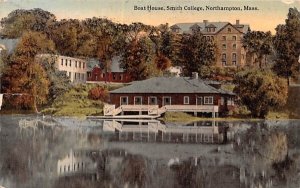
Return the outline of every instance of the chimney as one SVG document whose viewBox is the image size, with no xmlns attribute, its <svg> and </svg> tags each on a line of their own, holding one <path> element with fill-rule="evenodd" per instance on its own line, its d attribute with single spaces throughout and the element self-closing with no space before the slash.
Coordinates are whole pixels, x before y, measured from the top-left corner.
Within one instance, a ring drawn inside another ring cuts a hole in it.
<svg viewBox="0 0 300 188">
<path fill-rule="evenodd" d="M 209 20 L 203 20 L 203 22 L 206 28 L 208 21 Z"/>
<path fill-rule="evenodd" d="M 240 25 L 240 20 L 236 20 L 236 25 Z"/>
<path fill-rule="evenodd" d="M 196 72 L 192 72 L 192 79 L 198 79 L 198 73 Z"/>
</svg>

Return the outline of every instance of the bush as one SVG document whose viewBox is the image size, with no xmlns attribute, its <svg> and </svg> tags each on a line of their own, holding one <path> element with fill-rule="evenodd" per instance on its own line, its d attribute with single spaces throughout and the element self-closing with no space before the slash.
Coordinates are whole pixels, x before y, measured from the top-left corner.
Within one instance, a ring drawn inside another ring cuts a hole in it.
<svg viewBox="0 0 300 188">
<path fill-rule="evenodd" d="M 236 85 L 234 91 L 240 98 L 242 104 L 246 106 L 251 112 L 252 116 L 261 118 L 265 118 L 268 113 L 271 109 L 275 109 L 283 106 L 286 104 L 288 93 L 286 81 L 283 79 L 278 77 L 271 72 L 262 71 L 256 70 L 249 70 L 247 71 L 241 72 L 236 75 L 234 80 Z"/>
<path fill-rule="evenodd" d="M 108 100 L 108 93 L 107 89 L 103 88 L 103 87 L 98 86 L 93 88 L 89 91 L 88 96 L 88 98 L 93 100 L 97 100 L 106 101 Z"/>
</svg>

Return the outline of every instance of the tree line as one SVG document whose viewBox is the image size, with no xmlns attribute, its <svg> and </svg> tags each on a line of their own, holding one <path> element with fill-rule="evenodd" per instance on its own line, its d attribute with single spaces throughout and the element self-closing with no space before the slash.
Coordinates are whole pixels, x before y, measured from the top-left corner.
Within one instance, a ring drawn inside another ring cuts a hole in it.
<svg viewBox="0 0 300 188">
<path fill-rule="evenodd" d="M 212 63 L 214 59 L 214 53 L 215 47 L 211 42 L 204 40 L 200 32 L 190 35 L 186 35 L 179 37 L 170 31 L 168 24 L 163 24 L 157 27 L 146 25 L 142 23 L 123 24 L 115 23 L 108 19 L 92 17 L 84 20 L 70 19 L 57 20 L 54 14 L 40 9 L 25 10 L 21 9 L 13 11 L 0 21 L 1 27 L 1 37 L 11 39 L 19 38 L 19 42 L 13 54 L 3 55 L 1 60 L 6 66 L 2 79 L 2 91 L 6 93 L 26 93 L 30 95 L 16 96 L 9 104 L 15 107 L 29 109 L 33 108 L 36 109 L 37 104 L 42 104 L 58 96 L 57 91 L 63 92 L 64 88 L 68 88 L 67 78 L 60 74 L 53 65 L 53 59 L 46 62 L 37 62 L 35 58 L 37 54 L 44 53 L 58 54 L 68 56 L 82 58 L 95 58 L 101 61 L 104 70 L 109 71 L 110 65 L 114 56 L 121 56 L 121 65 L 131 76 L 135 80 L 139 80 L 156 75 L 162 75 L 172 64 L 177 65 L 186 65 L 187 69 L 184 73 L 189 74 L 191 68 L 194 71 L 200 71 L 202 66 Z M 207 52 L 213 55 L 206 58 L 200 57 Z M 195 58 L 186 60 L 191 57 Z M 194 66 L 190 65 L 192 62 Z"/>
<path fill-rule="evenodd" d="M 246 93 L 241 82 L 251 77 L 242 70 L 236 69 L 225 72 L 219 68 L 214 66 L 218 50 L 214 41 L 206 40 L 200 31 L 194 30 L 190 33 L 178 34 L 172 32 L 168 24 L 162 24 L 155 27 L 141 23 L 123 24 L 113 22 L 109 19 L 93 17 L 82 20 L 72 19 L 57 20 L 54 14 L 40 9 L 25 10 L 21 9 L 13 11 L 0 21 L 2 28 L 0 34 L 2 38 L 20 38 L 14 54 L 2 54 L 1 62 L 2 80 L 2 88 L 4 92 L 11 93 L 17 92 L 29 93 L 30 95 L 19 96 L 10 105 L 28 109 L 32 108 L 36 109 L 37 104 L 42 104 L 52 100 L 65 91 L 70 85 L 66 76 L 58 72 L 53 65 L 53 59 L 37 63 L 35 56 L 40 53 L 49 53 L 82 58 L 95 58 L 103 62 L 102 67 L 105 71 L 109 71 L 113 56 L 121 56 L 121 66 L 131 75 L 134 80 L 141 80 L 153 76 L 162 75 L 171 65 L 183 67 L 183 76 L 191 76 L 192 72 L 198 72 L 201 78 L 223 78 L 227 76 L 231 77 L 239 87 L 236 91 L 243 101 L 249 101 L 242 99 Z M 298 58 L 300 51 L 300 21 L 299 11 L 295 8 L 290 8 L 285 24 L 277 26 L 275 36 L 269 32 L 255 31 L 250 31 L 243 37 L 243 43 L 248 55 L 248 61 L 252 67 L 259 67 L 251 72 L 258 79 L 268 79 L 261 77 L 260 72 L 269 72 L 264 76 L 270 76 L 274 78 L 274 74 L 287 79 L 298 74 L 299 69 Z M 250 88 L 261 87 L 259 84 L 254 87 L 249 80 L 245 86 Z M 255 112 L 256 116 L 264 116 L 265 112 L 261 114 Z M 271 104 L 265 101 L 266 105 Z M 284 85 L 279 87 L 286 88 Z"/>
</svg>

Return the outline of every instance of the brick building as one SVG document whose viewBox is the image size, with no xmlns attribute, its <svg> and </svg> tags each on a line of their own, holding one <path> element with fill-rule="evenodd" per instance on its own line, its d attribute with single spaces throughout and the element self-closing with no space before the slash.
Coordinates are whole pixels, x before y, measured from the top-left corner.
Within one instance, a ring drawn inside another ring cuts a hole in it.
<svg viewBox="0 0 300 188">
<path fill-rule="evenodd" d="M 217 46 L 218 50 L 216 62 L 216 65 L 222 67 L 243 67 L 246 63 L 246 52 L 242 45 L 242 39 L 244 35 L 250 30 L 249 25 L 241 24 L 239 20 L 236 20 L 236 24 L 232 24 L 228 22 L 210 22 L 207 20 L 203 20 L 203 22 L 191 23 L 179 23 L 171 26 L 170 29 L 174 32 L 179 34 L 186 33 L 191 33 L 195 30 L 199 30 L 204 36 L 207 40 L 211 40 L 215 42 Z"/>
<path fill-rule="evenodd" d="M 105 66 L 104 66 L 103 62 L 98 63 L 100 62 L 97 60 L 90 60 L 87 73 L 87 81 L 90 82 L 104 82 L 123 83 L 127 83 L 132 81 L 132 80 L 130 76 L 124 69 L 120 67 L 120 58 L 118 57 L 114 57 L 111 62 L 107 70 L 104 69 Z"/>
</svg>

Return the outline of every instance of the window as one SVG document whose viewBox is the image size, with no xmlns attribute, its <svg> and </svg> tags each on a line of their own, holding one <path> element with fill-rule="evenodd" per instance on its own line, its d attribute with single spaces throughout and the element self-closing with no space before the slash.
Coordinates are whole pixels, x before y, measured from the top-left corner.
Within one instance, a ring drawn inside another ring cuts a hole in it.
<svg viewBox="0 0 300 188">
<path fill-rule="evenodd" d="M 237 37 L 236 36 L 232 36 L 232 40 L 236 41 L 237 39 Z"/>
<path fill-rule="evenodd" d="M 226 61 L 226 54 L 224 52 L 222 55 L 222 61 Z"/>
<path fill-rule="evenodd" d="M 171 105 L 171 97 L 163 97 L 163 105 Z"/>
<path fill-rule="evenodd" d="M 228 98 L 227 101 L 227 105 L 231 105 L 231 98 Z"/>
<path fill-rule="evenodd" d="M 83 63 L 83 68 L 85 68 L 85 63 Z"/>
<path fill-rule="evenodd" d="M 238 48 L 237 47 L 236 44 L 233 44 L 233 48 L 234 50 Z"/>
<path fill-rule="evenodd" d="M 75 66 L 77 69 L 77 61 L 75 61 Z"/>
<path fill-rule="evenodd" d="M 142 97 L 141 96 L 138 96 L 134 97 L 134 105 L 142 105 Z"/>
<path fill-rule="evenodd" d="M 91 77 L 91 72 L 87 72 L 87 76 L 88 78 Z"/>
<path fill-rule="evenodd" d="M 203 102 L 202 97 L 198 97 L 197 95 L 196 101 L 196 105 L 203 105 Z"/>
<path fill-rule="evenodd" d="M 61 64 L 63 67 L 63 59 L 61 59 Z"/>
<path fill-rule="evenodd" d="M 149 105 L 157 105 L 157 97 L 149 97 L 149 103 L 148 101 Z"/>
<path fill-rule="evenodd" d="M 105 73 L 103 73 L 103 78 L 105 78 Z"/>
<path fill-rule="evenodd" d="M 120 104 L 123 105 L 128 105 L 128 97 L 120 97 Z"/>
<path fill-rule="evenodd" d="M 81 68 L 81 62 L 79 62 L 79 68 Z"/>
<path fill-rule="evenodd" d="M 225 41 L 226 41 L 226 36 L 222 36 L 222 40 Z"/>
<path fill-rule="evenodd" d="M 236 61 L 236 57 L 237 57 L 236 53 L 233 53 L 232 56 L 232 60 L 235 61 Z"/>
<path fill-rule="evenodd" d="M 204 97 L 204 104 L 213 104 L 213 97 L 212 96 L 210 97 Z"/>
<path fill-rule="evenodd" d="M 189 104 L 189 96 L 184 96 L 184 104 Z"/>
<path fill-rule="evenodd" d="M 227 48 L 226 44 L 222 44 L 222 49 L 226 49 Z"/>
<path fill-rule="evenodd" d="M 236 61 L 232 61 L 232 65 L 236 66 Z"/>
<path fill-rule="evenodd" d="M 68 60 L 66 58 L 65 62 L 65 66 L 69 65 L 68 64 Z"/>
<path fill-rule="evenodd" d="M 226 29 L 229 31 L 227 32 L 231 32 L 231 28 Z"/>
<path fill-rule="evenodd" d="M 119 80 L 122 80 L 123 79 L 123 75 L 121 73 L 119 76 Z"/>
<path fill-rule="evenodd" d="M 71 78 L 71 72 L 69 72 L 69 78 Z"/>
<path fill-rule="evenodd" d="M 116 74 L 114 72 L 113 74 L 112 77 L 113 75 L 113 80 L 116 80 Z"/>
<path fill-rule="evenodd" d="M 224 67 L 227 63 L 227 58 L 225 53 L 223 53 L 222 56 L 222 64 Z"/>
<path fill-rule="evenodd" d="M 234 103 L 234 100 L 232 98 L 228 98 L 227 103 L 227 105 L 232 105 L 233 107 Z"/>
<path fill-rule="evenodd" d="M 83 82 L 85 79 L 85 74 L 83 72 L 82 77 Z"/>
<path fill-rule="evenodd" d="M 69 65 L 71 68 L 71 60 L 69 60 Z"/>
</svg>

